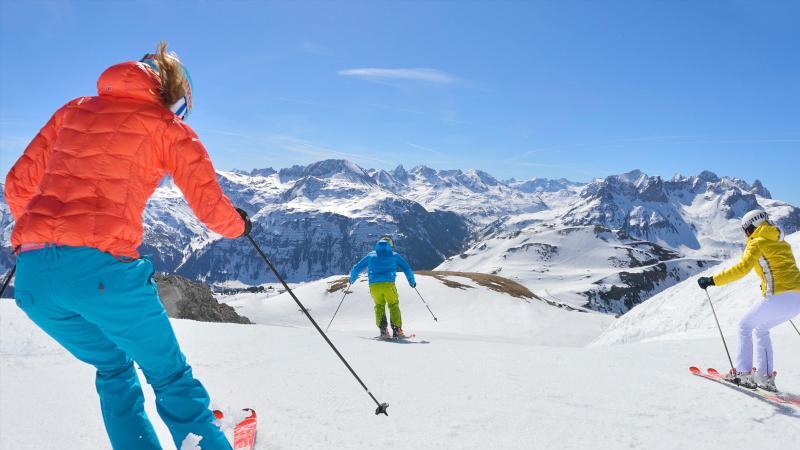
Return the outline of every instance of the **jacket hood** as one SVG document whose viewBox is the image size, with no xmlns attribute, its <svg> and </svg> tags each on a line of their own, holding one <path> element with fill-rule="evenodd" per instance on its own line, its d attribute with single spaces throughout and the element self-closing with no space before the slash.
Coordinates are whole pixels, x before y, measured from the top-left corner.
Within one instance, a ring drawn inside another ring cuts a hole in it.
<svg viewBox="0 0 800 450">
<path fill-rule="evenodd" d="M 131 62 L 124 62 L 112 66 L 105 70 L 100 76 L 97 82 L 98 95 L 137 99 L 161 104 L 161 99 L 159 93 L 159 77 L 143 63 Z"/>
<path fill-rule="evenodd" d="M 783 240 L 783 234 L 780 229 L 770 224 L 765 222 L 758 227 L 751 235 L 748 239 L 763 239 L 771 241 L 778 241 Z"/>
<path fill-rule="evenodd" d="M 391 254 L 392 252 L 392 248 L 390 244 L 386 241 L 384 240 L 379 240 L 375 245 L 374 249 L 375 249 L 376 253 L 381 254 Z"/>
</svg>

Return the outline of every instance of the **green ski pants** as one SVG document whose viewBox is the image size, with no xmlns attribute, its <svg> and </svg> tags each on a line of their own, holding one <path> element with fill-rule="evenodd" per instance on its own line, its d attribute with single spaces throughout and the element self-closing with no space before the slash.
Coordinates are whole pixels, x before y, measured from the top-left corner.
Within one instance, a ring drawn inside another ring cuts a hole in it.
<svg viewBox="0 0 800 450">
<path fill-rule="evenodd" d="M 375 303 L 374 309 L 375 313 L 376 324 L 380 329 L 387 325 L 386 318 L 386 305 L 389 304 L 390 320 L 392 326 L 402 328 L 402 322 L 401 313 L 399 305 L 399 298 L 396 286 L 394 282 L 380 282 L 369 285 L 371 295 Z"/>
</svg>

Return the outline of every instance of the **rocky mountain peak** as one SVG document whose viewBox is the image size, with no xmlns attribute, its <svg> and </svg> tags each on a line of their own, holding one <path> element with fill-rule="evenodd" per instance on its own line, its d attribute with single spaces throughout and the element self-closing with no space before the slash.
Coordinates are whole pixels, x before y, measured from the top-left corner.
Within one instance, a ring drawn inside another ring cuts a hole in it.
<svg viewBox="0 0 800 450">
<path fill-rule="evenodd" d="M 391 171 L 391 175 L 398 181 L 405 184 L 408 180 L 409 175 L 403 165 L 398 165 L 395 169 Z"/>
<path fill-rule="evenodd" d="M 253 169 L 249 174 L 250 176 L 254 176 L 267 177 L 277 173 L 277 171 L 270 167 L 266 167 L 268 168 L 258 169 Z M 238 172 L 234 170 L 234 172 L 238 173 L 247 174 L 246 172 L 240 171 Z"/>
<path fill-rule="evenodd" d="M 343 178 L 348 180 L 365 182 L 370 184 L 373 182 L 366 171 L 351 161 L 339 159 L 330 159 L 313 163 L 307 166 L 303 172 L 303 176 L 311 176 L 322 179 L 329 178 Z"/>
<path fill-rule="evenodd" d="M 716 183 L 720 181 L 720 177 L 715 173 L 707 170 L 703 170 L 698 176 L 699 180 L 711 183 Z"/>
<path fill-rule="evenodd" d="M 766 189 L 760 180 L 756 179 L 752 185 L 751 192 L 759 196 L 770 199 L 772 198 L 770 191 Z"/>
</svg>

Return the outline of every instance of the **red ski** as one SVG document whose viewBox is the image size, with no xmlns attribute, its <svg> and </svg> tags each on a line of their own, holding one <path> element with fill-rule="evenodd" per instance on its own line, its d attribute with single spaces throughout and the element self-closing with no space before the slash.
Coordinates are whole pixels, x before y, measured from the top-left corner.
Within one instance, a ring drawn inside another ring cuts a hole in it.
<svg viewBox="0 0 800 450">
<path fill-rule="evenodd" d="M 796 405 L 800 406 L 800 396 L 798 396 L 786 393 L 768 391 L 761 388 L 757 388 L 756 390 L 758 393 L 766 398 L 772 397 L 778 401 L 782 403 L 787 403 Z M 717 370 L 713 368 L 709 368 L 707 371 L 708 375 L 724 380 L 724 375 L 720 374 Z"/>
<path fill-rule="evenodd" d="M 760 388 L 754 389 L 749 389 L 726 380 L 724 376 L 715 369 L 709 368 L 705 373 L 697 367 L 692 366 L 689 369 L 691 373 L 697 376 L 705 378 L 746 393 L 752 394 L 774 403 L 784 405 L 795 405 L 800 406 L 800 398 L 787 394 L 774 393 Z"/>
<path fill-rule="evenodd" d="M 252 409 L 247 408 L 242 410 L 250 413 L 249 415 L 236 424 L 233 431 L 234 437 L 234 442 L 233 446 L 234 450 L 253 450 L 256 436 L 257 426 L 257 419 L 256 412 Z M 220 421 L 224 419 L 224 413 L 219 410 L 214 410 L 213 413 L 216 419 Z"/>
<path fill-rule="evenodd" d="M 374 338 L 377 340 L 381 340 L 388 341 L 397 340 L 397 341 L 416 338 L 416 334 L 412 333 L 408 334 L 401 337 L 387 336 L 378 336 Z"/>
<path fill-rule="evenodd" d="M 245 409 L 245 411 L 249 411 L 250 415 L 237 424 L 234 429 L 234 450 L 253 450 L 255 441 L 257 428 L 257 419 L 256 412 L 251 409 Z"/>
</svg>

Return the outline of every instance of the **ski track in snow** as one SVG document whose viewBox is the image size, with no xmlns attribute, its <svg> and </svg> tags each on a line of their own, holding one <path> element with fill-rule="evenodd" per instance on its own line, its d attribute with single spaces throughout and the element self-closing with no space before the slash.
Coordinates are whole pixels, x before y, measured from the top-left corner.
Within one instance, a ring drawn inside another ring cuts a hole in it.
<svg viewBox="0 0 800 450">
<path fill-rule="evenodd" d="M 175 330 L 192 367 L 212 395 L 212 405 L 229 413 L 252 406 L 259 414 L 257 449 L 362 449 L 369 448 L 466 449 L 700 448 L 720 449 L 762 446 L 768 437 L 770 448 L 793 448 L 800 439 L 800 409 L 768 403 L 688 374 L 689 365 L 725 369 L 727 361 L 701 291 L 689 279 L 647 302 L 615 321 L 608 315 L 566 311 L 536 301 L 528 302 L 476 286 L 467 278 L 455 277 L 469 288 L 451 289 L 432 277 L 419 276 L 419 289 L 440 320 L 436 324 L 401 276 L 397 279 L 406 329 L 431 343 L 424 345 L 390 345 L 368 339 L 376 335 L 366 282 L 356 283 L 330 330 L 331 338 L 378 399 L 390 404 L 388 417 L 374 415 L 375 406 L 287 295 L 238 294 L 221 299 L 260 325 L 213 324 L 173 319 Z M 109 449 L 94 388 L 94 370 L 69 356 L 35 327 L 10 300 L 1 300 L 0 311 L 0 450 L 53 448 Z M 780 326 L 773 335 L 781 389 L 800 395 L 800 361 L 795 356 L 800 339 L 789 326 Z M 735 319 L 757 293 L 753 274 L 748 281 L 714 291 L 730 345 L 735 348 Z M 326 293 L 329 279 L 297 286 L 296 293 L 324 328 L 340 300 L 342 292 Z M 157 417 L 152 391 L 146 386 L 147 410 L 166 449 L 173 447 L 167 430 Z"/>
</svg>

